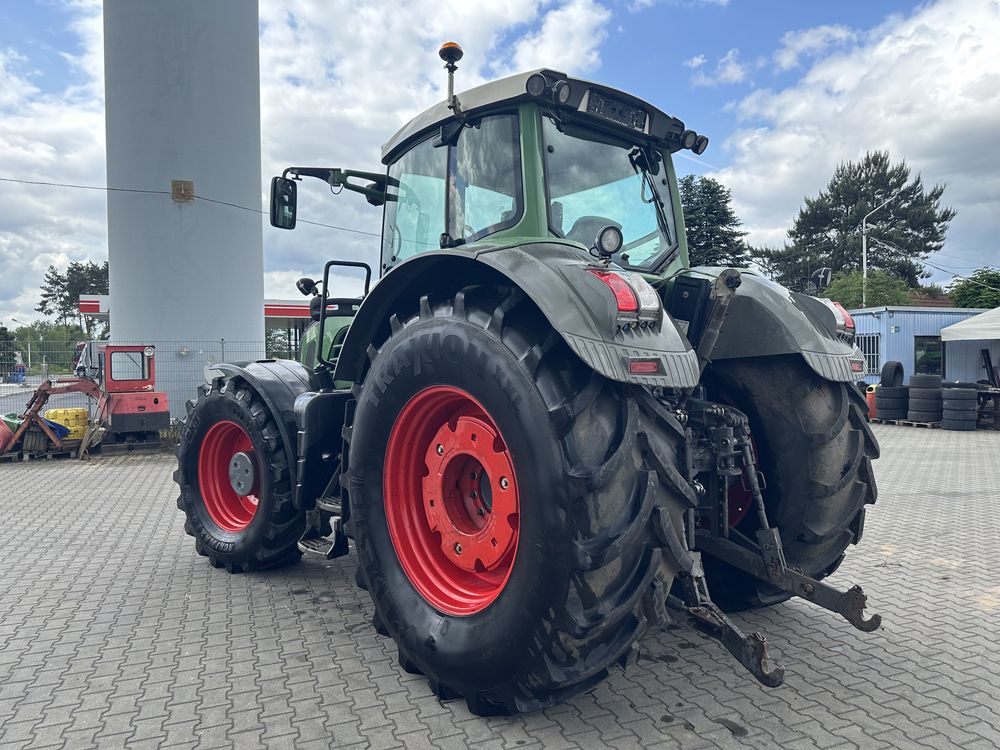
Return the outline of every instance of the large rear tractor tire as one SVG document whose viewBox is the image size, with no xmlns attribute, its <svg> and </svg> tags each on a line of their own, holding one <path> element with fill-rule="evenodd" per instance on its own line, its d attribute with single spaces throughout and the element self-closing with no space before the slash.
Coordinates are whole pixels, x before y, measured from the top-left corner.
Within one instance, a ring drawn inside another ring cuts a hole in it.
<svg viewBox="0 0 1000 750">
<path fill-rule="evenodd" d="M 823 380 L 796 355 L 713 362 L 708 372 L 709 393 L 721 401 L 730 403 L 747 414 L 756 450 L 758 466 L 765 478 L 764 500 L 769 523 L 779 529 L 787 563 L 820 580 L 837 569 L 849 544 L 857 544 L 863 531 L 865 505 L 876 502 L 877 493 L 871 461 L 879 456 L 878 445 L 865 418 L 866 402 L 853 386 Z M 706 555 L 706 576 L 713 599 L 726 609 L 735 610 L 770 605 L 790 598 L 787 593 Z M 760 524 L 755 513 L 749 512 L 743 516 L 735 528 L 753 540 Z"/>
<path fill-rule="evenodd" d="M 375 629 L 395 640 L 403 670 L 424 674 L 440 698 L 464 698 L 472 712 L 482 715 L 538 710 L 589 689 L 606 676 L 609 666 L 627 661 L 649 621 L 665 623 L 664 603 L 676 571 L 663 553 L 666 534 L 682 528 L 683 495 L 695 499 L 675 469 L 681 427 L 642 392 L 598 377 L 571 353 L 529 301 L 505 291 L 476 287 L 434 304 L 423 297 L 419 311 L 402 322 L 393 317 L 391 336 L 369 355 L 372 363 L 360 386 L 350 445 L 350 523 L 359 559 L 359 579 L 373 599 Z"/>
<path fill-rule="evenodd" d="M 181 489 L 177 505 L 186 514 L 185 531 L 195 539 L 196 551 L 217 568 L 225 567 L 231 573 L 268 569 L 296 561 L 302 556 L 296 545 L 305 528 L 305 513 L 294 508 L 289 464 L 273 417 L 259 395 L 245 382 L 237 378 L 223 382 L 221 378 L 202 388 L 197 403 L 189 403 L 177 452 L 179 466 L 173 477 Z"/>
</svg>

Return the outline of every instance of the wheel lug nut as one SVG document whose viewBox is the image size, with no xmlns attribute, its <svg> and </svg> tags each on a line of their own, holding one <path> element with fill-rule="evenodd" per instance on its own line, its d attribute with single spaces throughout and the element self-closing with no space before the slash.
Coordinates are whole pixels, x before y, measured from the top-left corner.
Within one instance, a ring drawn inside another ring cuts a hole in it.
<svg viewBox="0 0 1000 750">
<path fill-rule="evenodd" d="M 507 490 L 509 486 L 509 482 L 507 478 L 505 477 L 501 477 L 499 482 L 501 489 Z"/>
<path fill-rule="evenodd" d="M 444 448 L 442 444 L 438 444 L 436 447 L 436 451 L 438 455 L 443 455 L 444 451 Z"/>
<path fill-rule="evenodd" d="M 461 554 L 462 552 L 462 547 L 460 543 L 455 543 L 454 548 L 455 553 L 457 554 Z"/>
<path fill-rule="evenodd" d="M 470 492 L 470 498 L 474 500 L 478 498 L 478 492 L 474 490 Z"/>
<path fill-rule="evenodd" d="M 484 508 L 480 508 L 477 510 L 477 514 L 480 516 L 484 516 L 485 514 L 485 510 Z"/>
<path fill-rule="evenodd" d="M 478 479 L 478 473 L 474 471 L 470 473 L 470 479 L 474 481 Z"/>
</svg>

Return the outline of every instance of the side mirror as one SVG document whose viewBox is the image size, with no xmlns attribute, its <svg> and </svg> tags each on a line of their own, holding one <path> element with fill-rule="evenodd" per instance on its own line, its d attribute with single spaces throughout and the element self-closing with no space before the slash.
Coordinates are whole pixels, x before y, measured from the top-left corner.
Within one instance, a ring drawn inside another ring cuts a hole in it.
<svg viewBox="0 0 1000 750">
<path fill-rule="evenodd" d="M 822 291 L 829 287 L 832 282 L 832 269 L 828 267 L 824 267 L 814 271 L 810 278 L 815 285 L 817 290 Z"/>
<path fill-rule="evenodd" d="M 317 285 L 315 281 L 308 277 L 303 277 L 297 280 L 296 285 L 297 288 L 303 296 L 318 295 Z"/>
<path fill-rule="evenodd" d="M 270 201 L 270 224 L 277 228 L 290 230 L 295 228 L 297 207 L 297 183 L 293 180 L 277 176 L 272 178 Z"/>
</svg>

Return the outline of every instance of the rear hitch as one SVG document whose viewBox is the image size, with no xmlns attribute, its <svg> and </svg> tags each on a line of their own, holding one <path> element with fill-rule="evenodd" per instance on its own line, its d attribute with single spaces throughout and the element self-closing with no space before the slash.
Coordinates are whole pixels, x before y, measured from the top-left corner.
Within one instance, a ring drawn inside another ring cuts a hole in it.
<svg viewBox="0 0 1000 750">
<path fill-rule="evenodd" d="M 701 567 L 700 553 L 691 553 L 696 559 L 695 570 L 690 574 L 684 574 L 680 581 L 684 601 L 671 594 L 667 602 L 675 609 L 686 612 L 691 626 L 717 640 L 763 685 L 769 687 L 779 687 L 784 681 L 784 668 L 773 662 L 769 656 L 765 636 L 758 632 L 746 634 L 710 599 Z"/>
<path fill-rule="evenodd" d="M 723 539 L 698 532 L 696 537 L 698 548 L 748 573 L 789 593 L 800 597 L 841 616 L 856 628 L 864 632 L 872 632 L 881 626 L 881 615 L 874 614 L 867 618 L 863 615 L 868 599 L 861 587 L 856 585 L 846 591 L 841 591 L 785 565 L 783 555 L 780 555 L 780 536 L 775 528 L 758 531 L 758 541 L 761 552 L 749 549 L 731 540 Z"/>
<path fill-rule="evenodd" d="M 763 497 L 764 479 L 757 467 L 750 438 L 749 424 L 745 414 L 731 407 L 692 399 L 690 417 L 710 439 L 706 442 L 713 460 L 708 467 L 713 473 L 709 501 L 708 528 L 697 528 L 693 546 L 753 576 L 786 592 L 803 598 L 840 615 L 863 633 L 874 631 L 881 625 L 881 617 L 875 614 L 867 619 L 864 614 L 867 598 L 859 585 L 844 592 L 806 575 L 798 568 L 789 566 L 785 557 L 779 530 L 770 526 Z M 741 476 L 744 488 L 751 494 L 759 524 L 755 542 L 728 525 L 728 485 L 718 478 Z"/>
<path fill-rule="evenodd" d="M 708 543 L 712 552 L 733 565 L 792 594 L 797 595 L 843 617 L 855 627 L 864 632 L 872 632 L 881 625 L 881 617 L 877 613 L 866 619 L 864 614 L 867 598 L 860 586 L 854 586 L 845 593 L 789 567 L 786 562 L 778 529 L 770 527 L 765 509 L 761 486 L 749 439 L 749 428 L 744 419 L 741 431 L 744 435 L 741 447 L 744 479 L 753 496 L 761 527 L 756 536 L 760 553 L 756 555 L 732 541 L 733 534 L 729 539 L 711 538 Z"/>
<path fill-rule="evenodd" d="M 767 687 L 777 687 L 784 683 L 784 668 L 772 662 L 768 654 L 766 637 L 757 631 L 746 635 L 715 605 L 710 603 L 706 606 L 689 609 L 693 626 L 719 640 L 732 655 L 762 684 Z"/>
</svg>

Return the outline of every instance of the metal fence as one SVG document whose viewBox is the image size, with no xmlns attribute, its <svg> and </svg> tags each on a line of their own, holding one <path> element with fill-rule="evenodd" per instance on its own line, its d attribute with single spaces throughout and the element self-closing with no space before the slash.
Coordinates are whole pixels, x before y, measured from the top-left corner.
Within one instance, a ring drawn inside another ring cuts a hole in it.
<svg viewBox="0 0 1000 750">
<path fill-rule="evenodd" d="M 272 349 L 265 340 L 247 341 L 232 341 L 222 339 L 206 341 L 116 341 L 101 342 L 118 345 L 155 346 L 155 374 L 157 390 L 166 391 L 173 419 L 185 414 L 185 402 L 196 397 L 198 385 L 206 381 L 213 365 L 224 362 L 250 361 L 266 357 L 298 359 L 298 351 L 271 340 Z M 54 379 L 71 376 L 80 349 L 78 341 L 15 341 L 0 343 L 0 414 L 20 414 L 37 386 L 46 378 Z M 80 393 L 52 397 L 45 408 L 89 407 L 88 398 Z"/>
</svg>

